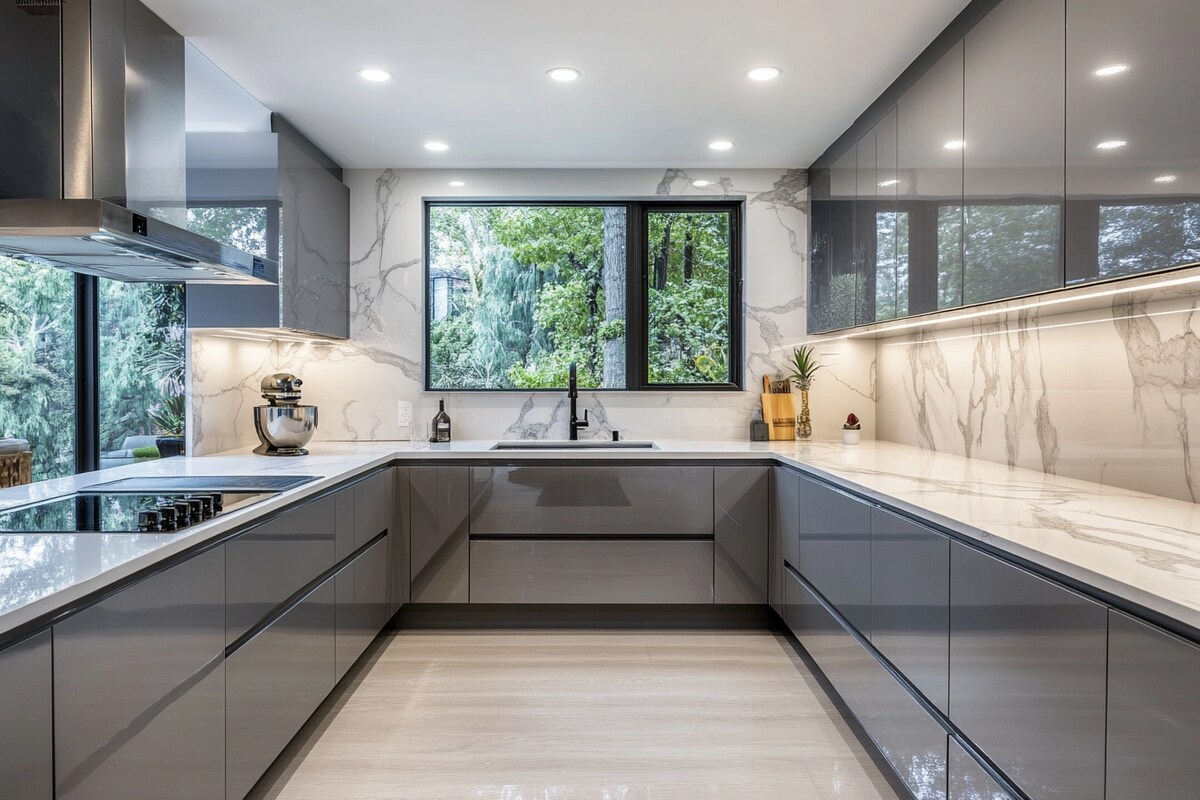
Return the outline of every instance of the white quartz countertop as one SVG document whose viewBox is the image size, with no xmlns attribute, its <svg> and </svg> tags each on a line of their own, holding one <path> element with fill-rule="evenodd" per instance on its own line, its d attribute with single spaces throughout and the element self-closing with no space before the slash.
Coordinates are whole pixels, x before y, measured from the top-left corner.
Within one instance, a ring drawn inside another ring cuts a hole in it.
<svg viewBox="0 0 1200 800">
<path fill-rule="evenodd" d="M 310 445 L 311 455 L 297 458 L 269 458 L 241 452 L 153 461 L 0 491 L 0 509 L 66 494 L 121 477 L 197 475 L 226 476 L 277 474 L 320 476 L 317 480 L 180 532 L 168 534 L 0 534 L 0 636 L 48 615 L 177 553 L 196 546 L 266 514 L 395 460 L 601 460 L 642 461 L 690 459 L 721 460 L 770 459 L 792 466 L 1014 556 L 1200 631 L 1200 505 L 884 442 L 869 442 L 849 447 L 831 442 L 658 441 L 656 450 L 493 451 L 491 440 L 456 442 L 449 446 L 402 442 L 346 443 L 319 442 Z"/>
</svg>

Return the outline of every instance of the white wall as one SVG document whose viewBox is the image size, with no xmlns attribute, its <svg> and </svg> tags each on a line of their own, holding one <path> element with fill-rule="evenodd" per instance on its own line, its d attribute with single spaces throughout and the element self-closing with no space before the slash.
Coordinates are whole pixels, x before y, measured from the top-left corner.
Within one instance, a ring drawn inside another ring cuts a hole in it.
<svg viewBox="0 0 1200 800">
<path fill-rule="evenodd" d="M 255 444 L 249 408 L 258 403 L 258 380 L 276 370 L 293 371 L 305 380 L 305 399 L 321 407 L 317 440 L 373 440 L 407 438 L 396 419 L 398 399 L 414 402 L 416 419 L 432 418 L 439 397 L 445 397 L 459 438 L 563 438 L 567 431 L 565 393 L 427 393 L 422 391 L 423 294 L 422 273 L 423 232 L 422 197 L 438 196 L 529 198 L 568 197 L 596 198 L 688 194 L 742 195 L 747 197 L 745 286 L 746 392 L 604 392 L 583 395 L 580 408 L 589 408 L 600 432 L 618 428 L 628 438 L 744 439 L 758 398 L 757 386 L 763 373 L 778 374 L 791 347 L 805 340 L 806 313 L 807 189 L 803 170 L 733 170 L 718 174 L 667 170 L 358 170 L 345 174 L 351 190 L 351 341 L 344 343 L 225 338 L 194 331 L 190 337 L 192 453 L 202 454 Z M 853 411 L 864 419 L 864 438 L 874 436 L 874 344 L 843 340 L 818 346 L 825 366 L 811 393 L 815 438 L 836 439 L 846 412 Z M 690 185 L 699 176 L 715 182 L 701 191 Z M 467 182 L 462 189 L 447 186 L 453 178 Z"/>
</svg>

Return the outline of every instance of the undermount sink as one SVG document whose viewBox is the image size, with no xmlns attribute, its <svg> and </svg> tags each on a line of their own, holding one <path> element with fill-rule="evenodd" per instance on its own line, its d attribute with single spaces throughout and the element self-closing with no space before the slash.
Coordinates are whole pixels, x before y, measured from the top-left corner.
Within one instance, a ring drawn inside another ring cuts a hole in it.
<svg viewBox="0 0 1200 800">
<path fill-rule="evenodd" d="M 658 449 L 657 445 L 650 441 L 627 441 L 581 440 L 577 441 L 565 440 L 516 440 L 498 442 L 490 449 L 495 450 L 569 450 L 586 449 L 609 450 L 634 449 Z"/>
</svg>

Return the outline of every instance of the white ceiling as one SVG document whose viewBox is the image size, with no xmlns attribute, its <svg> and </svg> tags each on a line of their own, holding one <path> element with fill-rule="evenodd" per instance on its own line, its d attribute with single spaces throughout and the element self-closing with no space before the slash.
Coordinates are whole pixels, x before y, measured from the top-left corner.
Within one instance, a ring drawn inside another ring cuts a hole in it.
<svg viewBox="0 0 1200 800">
<path fill-rule="evenodd" d="M 486 0 L 145 0 L 147 4 L 268 107 L 281 113 L 346 167 L 805 167 L 833 141 L 966 4 L 964 0 Z M 763 64 L 783 67 L 783 77 L 762 85 L 747 80 L 745 70 Z M 544 76 L 548 67 L 576 66 L 584 75 L 572 84 L 555 84 Z M 355 75 L 364 66 L 384 67 L 397 76 L 388 84 L 368 84 Z M 421 145 L 432 138 L 450 143 L 448 153 L 430 154 Z M 736 148 L 723 154 L 707 150 L 708 141 L 732 139 Z"/>
</svg>

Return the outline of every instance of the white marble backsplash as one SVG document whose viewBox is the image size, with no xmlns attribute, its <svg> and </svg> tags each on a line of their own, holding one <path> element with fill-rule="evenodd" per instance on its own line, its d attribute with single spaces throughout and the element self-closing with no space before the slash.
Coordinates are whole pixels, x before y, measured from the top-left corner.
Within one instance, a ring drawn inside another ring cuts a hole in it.
<svg viewBox="0 0 1200 800">
<path fill-rule="evenodd" d="M 397 400 L 413 402 L 416 421 L 430 420 L 444 396 L 458 436 L 466 438 L 565 438 L 567 431 L 566 392 L 427 393 L 423 391 L 423 197 L 592 198 L 667 195 L 747 196 L 745 232 L 745 392 L 594 392 L 581 395 L 580 407 L 589 409 L 594 420 L 591 435 L 605 436 L 615 428 L 626 438 L 745 439 L 763 373 L 779 374 L 790 348 L 806 340 L 807 180 L 803 170 L 353 170 L 344 177 L 351 190 L 351 340 L 343 343 L 256 338 L 230 338 L 197 331 L 190 335 L 191 384 L 190 435 L 194 454 L 212 453 L 256 443 L 249 408 L 259 403 L 258 382 L 269 373 L 286 369 L 303 377 L 305 400 L 321 408 L 317 440 L 389 440 L 409 438 L 410 430 L 397 425 Z M 811 399 L 815 439 L 836 439 L 846 413 L 853 411 L 864 420 L 863 438 L 874 437 L 874 343 L 849 340 L 818 345 L 825 368 L 816 380 Z M 703 190 L 691 186 L 698 177 L 714 182 Z M 464 188 L 448 187 L 449 180 L 464 180 Z"/>
<path fill-rule="evenodd" d="M 1195 288 L 1175 288 L 1116 296 L 1107 308 L 1051 315 L 1029 308 L 965 327 L 878 341 L 879 392 L 876 407 L 878 438 L 1194 502 L 1200 497 L 1200 441 L 1191 440 L 1191 423 L 1200 421 L 1200 297 Z"/>
</svg>

